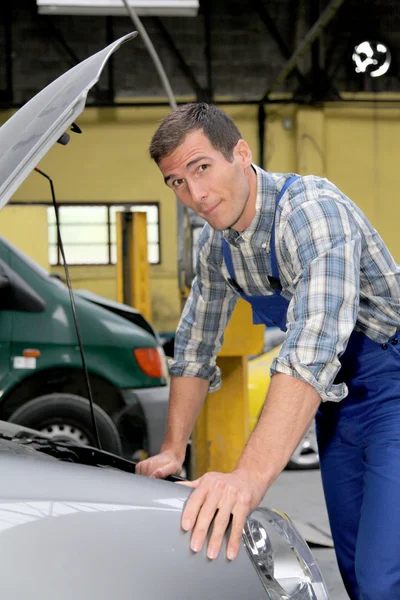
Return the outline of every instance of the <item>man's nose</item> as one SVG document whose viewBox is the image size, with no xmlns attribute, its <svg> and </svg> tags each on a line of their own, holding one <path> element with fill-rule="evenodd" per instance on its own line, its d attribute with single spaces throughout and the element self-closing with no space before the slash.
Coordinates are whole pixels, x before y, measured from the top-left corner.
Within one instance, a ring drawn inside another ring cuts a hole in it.
<svg viewBox="0 0 400 600">
<path fill-rule="evenodd" d="M 191 193 L 192 200 L 196 205 L 200 205 L 207 197 L 207 191 L 203 183 L 203 182 L 192 180 L 189 184 L 190 193 Z"/>
</svg>

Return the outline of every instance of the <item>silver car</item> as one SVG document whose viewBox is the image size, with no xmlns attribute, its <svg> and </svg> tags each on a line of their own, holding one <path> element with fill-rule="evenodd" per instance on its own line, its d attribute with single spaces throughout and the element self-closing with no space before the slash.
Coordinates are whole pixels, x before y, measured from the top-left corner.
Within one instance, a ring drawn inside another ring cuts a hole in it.
<svg viewBox="0 0 400 600">
<path fill-rule="evenodd" d="M 243 534 L 243 546 L 234 562 L 227 561 L 224 551 L 214 562 L 207 558 L 205 549 L 197 554 L 190 551 L 188 536 L 180 526 L 181 513 L 190 490 L 179 484 L 177 478 L 166 481 L 134 475 L 134 463 L 97 449 L 54 441 L 40 433 L 0 421 L 0 476 L 2 483 L 0 494 L 0 597 L 10 600 L 70 600 L 75 597 L 90 600 L 124 600 L 128 597 L 146 600 L 172 599 L 176 600 L 199 599 L 261 600 L 267 598 L 274 600 L 326 600 L 328 596 L 319 570 L 307 545 L 284 514 L 272 509 L 258 509 L 249 516 Z"/>
<path fill-rule="evenodd" d="M 196 555 L 190 550 L 188 535 L 180 526 L 182 510 L 191 491 L 172 477 L 165 481 L 135 475 L 135 463 L 97 449 L 68 442 L 58 442 L 40 433 L 0 421 L 0 597 L 9 600 L 72 600 L 124 600 L 131 598 L 142 600 L 170 599 L 174 600 L 228 598 L 232 600 L 324 600 L 328 598 L 321 574 L 307 545 L 294 528 L 287 516 L 274 509 L 258 509 L 249 515 L 243 532 L 241 552 L 234 562 L 227 561 L 224 549 L 215 561 L 207 559 L 205 549 Z M 4 206 L 18 186 L 52 145 L 58 141 L 84 107 L 88 90 L 96 83 L 107 59 L 123 43 L 136 35 L 129 34 L 73 68 L 46 88 L 19 111 L 0 130 L 0 207 Z"/>
</svg>

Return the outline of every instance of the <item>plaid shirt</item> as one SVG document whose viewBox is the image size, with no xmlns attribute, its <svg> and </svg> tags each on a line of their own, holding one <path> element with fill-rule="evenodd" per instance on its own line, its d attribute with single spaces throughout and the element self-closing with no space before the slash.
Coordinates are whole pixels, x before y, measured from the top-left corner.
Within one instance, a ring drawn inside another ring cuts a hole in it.
<svg viewBox="0 0 400 600">
<path fill-rule="evenodd" d="M 354 329 L 365 334 L 374 341 L 384 344 L 400 327 L 400 270 L 381 238 L 357 206 L 327 179 L 309 175 L 296 180 L 285 193 L 278 206 L 275 223 L 276 254 L 283 295 L 289 302 L 286 338 L 271 368 L 271 374 L 279 372 L 302 379 L 314 387 L 323 400 L 339 401 L 347 395 L 347 386 L 333 383 L 341 365 L 339 360 Z M 250 226 L 240 234 L 232 230 L 217 232 L 206 223 L 198 243 L 196 275 L 177 330 L 174 360 L 169 364 L 173 376 L 195 376 L 210 380 L 210 391 L 218 390 L 221 384 L 220 372 L 216 364 L 216 355 L 223 342 L 223 333 L 240 295 L 228 282 L 229 274 L 223 259 L 222 236 L 229 242 L 237 282 L 248 296 L 265 296 L 274 294 L 267 277 L 271 274 L 270 242 L 276 199 L 285 182 L 292 174 L 267 173 L 254 165 L 257 175 L 256 214 Z"/>
</svg>

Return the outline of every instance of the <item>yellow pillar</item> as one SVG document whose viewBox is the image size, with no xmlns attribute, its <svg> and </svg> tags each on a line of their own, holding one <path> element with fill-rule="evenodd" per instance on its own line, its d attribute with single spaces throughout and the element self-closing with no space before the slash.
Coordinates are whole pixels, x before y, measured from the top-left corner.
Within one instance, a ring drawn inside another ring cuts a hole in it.
<svg viewBox="0 0 400 600">
<path fill-rule="evenodd" d="M 246 443 L 249 435 L 248 392 L 248 356 L 259 353 L 263 347 L 264 325 L 252 325 L 252 314 L 250 305 L 244 301 L 240 299 L 226 330 L 224 344 L 218 356 L 217 363 L 221 370 L 223 385 L 219 391 L 208 395 L 197 422 L 192 439 L 192 453 L 191 458 L 192 478 L 198 477 L 208 471 L 229 471 L 234 469 Z"/>
<path fill-rule="evenodd" d="M 145 212 L 136 212 L 126 211 L 117 213 L 117 300 L 121 302 L 132 306 L 141 312 L 146 319 L 151 322 L 151 306 L 148 257 L 147 230 L 147 216 Z"/>
</svg>

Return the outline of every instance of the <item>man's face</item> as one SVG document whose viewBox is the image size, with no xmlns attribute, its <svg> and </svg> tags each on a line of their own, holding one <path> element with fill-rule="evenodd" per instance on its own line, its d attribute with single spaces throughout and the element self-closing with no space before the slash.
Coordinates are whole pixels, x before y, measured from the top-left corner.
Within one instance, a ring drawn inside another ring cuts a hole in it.
<svg viewBox="0 0 400 600">
<path fill-rule="evenodd" d="M 234 148 L 232 161 L 228 161 L 221 152 L 214 148 L 202 130 L 194 130 L 187 135 L 181 145 L 168 156 L 161 159 L 158 166 L 162 172 L 166 183 L 174 192 L 181 203 L 190 208 L 198 215 L 204 219 L 216 230 L 223 230 L 231 227 L 240 231 L 244 230 L 251 222 L 252 216 L 248 201 L 251 189 L 250 181 L 255 177 L 251 167 L 251 151 L 244 140 L 240 140 Z"/>
</svg>

